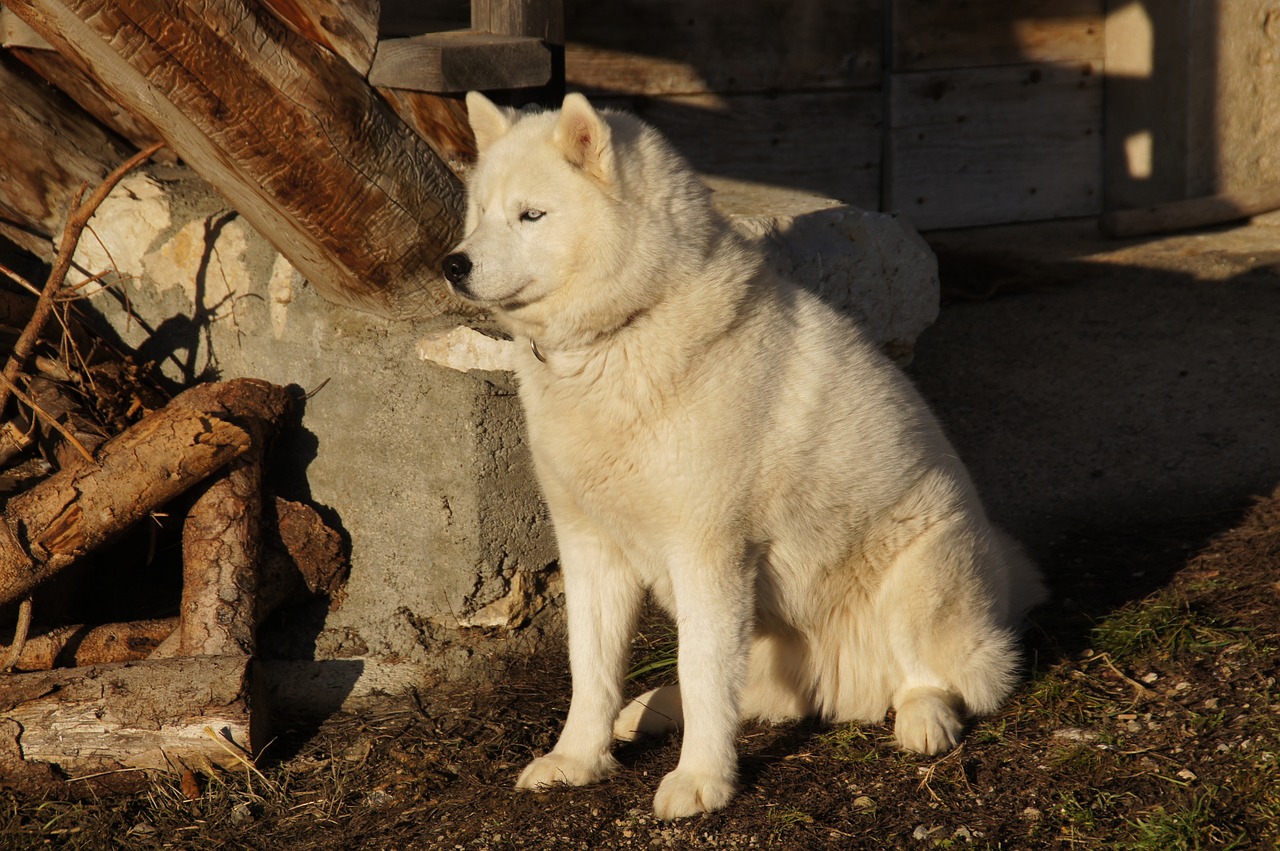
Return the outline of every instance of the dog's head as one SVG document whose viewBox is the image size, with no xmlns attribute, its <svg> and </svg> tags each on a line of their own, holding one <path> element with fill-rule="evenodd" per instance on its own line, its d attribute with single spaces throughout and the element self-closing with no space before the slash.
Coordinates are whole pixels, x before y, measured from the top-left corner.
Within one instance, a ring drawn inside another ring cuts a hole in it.
<svg viewBox="0 0 1280 851">
<path fill-rule="evenodd" d="M 490 310 L 514 332 L 564 344 L 588 339 L 612 329 L 660 297 L 662 252 L 697 235 L 679 233 L 672 199 L 679 194 L 706 196 L 700 182 L 654 131 L 629 115 L 596 111 L 581 94 L 568 94 L 560 110 L 526 115 L 498 107 L 478 92 L 467 95 L 467 106 L 480 157 L 470 177 L 464 240 L 443 261 L 443 274 L 458 294 Z"/>
</svg>

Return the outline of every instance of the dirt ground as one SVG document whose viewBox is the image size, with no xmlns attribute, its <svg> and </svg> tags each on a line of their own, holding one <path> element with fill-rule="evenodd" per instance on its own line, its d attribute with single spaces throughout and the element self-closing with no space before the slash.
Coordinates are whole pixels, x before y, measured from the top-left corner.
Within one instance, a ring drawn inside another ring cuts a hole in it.
<svg viewBox="0 0 1280 851">
<path fill-rule="evenodd" d="M 1026 640 L 1027 680 L 1000 715 L 975 722 L 961 748 L 938 759 L 901 754 L 892 746 L 892 721 L 867 727 L 746 726 L 741 733 L 742 791 L 725 811 L 667 824 L 651 816 L 651 794 L 679 757 L 675 740 L 621 747 L 622 772 L 604 785 L 530 795 L 510 788 L 521 765 L 552 745 L 569 702 L 564 657 L 542 659 L 494 689 L 436 689 L 286 731 L 251 772 L 201 779 L 197 788 L 164 778 L 131 795 L 0 793 L 0 848 L 496 849 L 501 848 L 1003 848 L 1270 849 L 1280 843 L 1280 475 L 1280 223 L 1265 220 L 1245 227 L 1140 243 L 1102 244 L 1089 221 L 930 235 L 940 257 L 945 298 L 942 316 L 921 342 L 911 373 L 937 408 L 999 520 L 1026 541 L 1052 585 L 1053 599 L 1033 614 Z M 670 630 L 655 620 L 638 640 L 635 692 L 662 680 Z"/>
</svg>

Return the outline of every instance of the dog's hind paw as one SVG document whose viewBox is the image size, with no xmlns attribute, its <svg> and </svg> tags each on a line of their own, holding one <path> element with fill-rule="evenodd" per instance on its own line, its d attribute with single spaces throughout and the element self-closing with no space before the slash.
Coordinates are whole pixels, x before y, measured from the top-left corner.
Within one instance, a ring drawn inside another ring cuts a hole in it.
<svg viewBox="0 0 1280 851">
<path fill-rule="evenodd" d="M 953 749 L 959 742 L 965 727 L 959 711 L 959 702 L 955 697 L 940 689 L 928 687 L 912 689 L 896 707 L 895 735 L 900 746 L 905 749 L 927 755 L 939 754 Z"/>
<path fill-rule="evenodd" d="M 685 769 L 678 768 L 664 777 L 655 796 L 653 808 L 658 819 L 667 820 L 695 815 L 702 812 L 711 812 L 721 809 L 727 805 L 736 792 L 736 784 L 733 777 L 698 773 Z"/>
<path fill-rule="evenodd" d="M 619 741 L 633 741 L 642 737 L 653 737 L 665 735 L 680 729 L 683 723 L 681 696 L 678 686 L 664 686 L 650 691 L 636 698 L 623 708 L 614 723 L 612 736 Z"/>
<path fill-rule="evenodd" d="M 516 788 L 520 789 L 541 790 L 557 785 L 581 786 L 599 781 L 615 772 L 619 766 L 616 760 L 608 752 L 589 759 L 553 751 L 528 763 L 517 779 Z"/>
</svg>

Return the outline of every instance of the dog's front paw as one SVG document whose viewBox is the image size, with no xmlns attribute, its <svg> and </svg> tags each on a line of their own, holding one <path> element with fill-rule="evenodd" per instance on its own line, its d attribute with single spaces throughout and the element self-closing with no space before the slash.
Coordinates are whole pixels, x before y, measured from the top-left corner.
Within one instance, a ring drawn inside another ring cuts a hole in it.
<svg viewBox="0 0 1280 851">
<path fill-rule="evenodd" d="M 526 766 L 517 779 L 516 788 L 537 790 L 559 785 L 579 786 L 594 783 L 614 773 L 618 767 L 617 761 L 608 753 L 601 754 L 594 758 L 585 758 L 553 751 L 534 760 Z"/>
<path fill-rule="evenodd" d="M 953 749 L 960 740 L 964 726 L 955 698 L 940 689 L 930 688 L 921 688 L 910 691 L 896 710 L 895 735 L 902 748 L 927 755 L 936 755 Z"/>
<path fill-rule="evenodd" d="M 724 808 L 735 794 L 736 784 L 732 775 L 696 773 L 690 770 L 677 768 L 662 780 L 654 800 L 655 815 L 660 819 L 666 820 L 685 817 L 704 812 L 711 812 Z"/>
</svg>

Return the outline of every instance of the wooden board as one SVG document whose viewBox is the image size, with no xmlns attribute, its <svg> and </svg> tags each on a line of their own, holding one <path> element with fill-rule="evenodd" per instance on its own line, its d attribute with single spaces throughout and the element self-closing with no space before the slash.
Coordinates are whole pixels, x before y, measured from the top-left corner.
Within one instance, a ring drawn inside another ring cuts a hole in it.
<svg viewBox="0 0 1280 851">
<path fill-rule="evenodd" d="M 594 0 L 570 0 L 566 4 L 566 78 L 572 87 L 595 93 L 666 95 L 714 92 L 755 92 L 876 86 L 880 80 L 882 20 L 880 0 L 760 0 L 748 3 L 729 3 L 716 0 L 622 0 L 603 4 Z"/>
<path fill-rule="evenodd" d="M 544 85 L 552 77 L 552 53 L 538 38 L 509 36 L 470 31 L 457 31 L 426 34 L 414 37 L 379 40 L 368 79 L 373 86 L 437 93 L 462 93 L 472 90 L 484 90 L 526 88 Z"/>
<path fill-rule="evenodd" d="M 11 59 L 7 52 L 0 51 L 0 176 L 0 217 L 33 238 L 23 246 L 46 258 L 50 255 L 50 240 L 61 233 L 71 200 L 82 184 L 96 185 L 114 168 L 128 157 L 128 150 L 58 92 L 45 85 Z"/>
<path fill-rule="evenodd" d="M 595 98 L 598 105 L 630 109 L 666 133 L 697 169 L 707 174 L 810 190 L 872 210 L 879 209 L 881 150 L 881 101 L 878 91 L 791 94 L 782 98 L 757 95 L 714 96 L 708 95 L 649 98 Z"/>
<path fill-rule="evenodd" d="M 1056 63 L 892 75 L 886 209 L 903 212 L 918 228 L 925 229 L 1089 215 L 1101 212 L 1101 151 L 1102 78 L 1092 64 Z"/>
<path fill-rule="evenodd" d="M 892 0 L 892 69 L 898 71 L 989 66 L 1038 62 L 1101 60 L 1104 54 L 1104 0 Z"/>
</svg>

